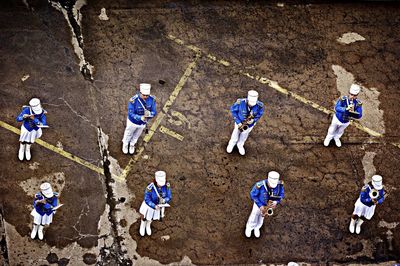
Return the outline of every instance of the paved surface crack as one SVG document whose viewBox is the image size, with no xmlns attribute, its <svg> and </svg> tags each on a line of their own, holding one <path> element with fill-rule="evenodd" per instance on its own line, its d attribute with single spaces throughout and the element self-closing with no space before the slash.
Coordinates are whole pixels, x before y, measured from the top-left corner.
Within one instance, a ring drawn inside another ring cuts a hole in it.
<svg viewBox="0 0 400 266">
<path fill-rule="evenodd" d="M 79 59 L 80 71 L 84 77 L 84 78 L 93 82 L 93 75 L 94 67 L 85 59 L 84 52 L 83 37 L 81 27 L 81 23 L 82 15 L 80 9 L 86 4 L 86 0 L 60 0 L 56 1 L 52 0 L 48 0 L 56 10 L 62 12 L 71 30 L 72 35 L 72 39 L 71 41 L 74 48 L 75 53 Z"/>
</svg>

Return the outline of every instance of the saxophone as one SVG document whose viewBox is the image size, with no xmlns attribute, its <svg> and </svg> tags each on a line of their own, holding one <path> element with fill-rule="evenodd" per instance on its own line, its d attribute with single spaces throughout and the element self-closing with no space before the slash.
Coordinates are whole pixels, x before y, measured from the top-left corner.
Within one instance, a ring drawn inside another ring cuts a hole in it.
<svg viewBox="0 0 400 266">
<path fill-rule="evenodd" d="M 240 131 L 242 132 L 248 129 L 250 124 L 251 124 L 254 119 L 254 117 L 253 112 L 250 112 L 250 113 L 242 123 L 242 124 L 239 128 Z"/>
</svg>

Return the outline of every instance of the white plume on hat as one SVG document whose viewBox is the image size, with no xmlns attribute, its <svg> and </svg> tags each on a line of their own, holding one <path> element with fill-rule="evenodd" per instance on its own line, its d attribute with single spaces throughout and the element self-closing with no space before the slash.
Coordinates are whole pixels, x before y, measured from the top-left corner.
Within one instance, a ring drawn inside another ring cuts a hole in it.
<svg viewBox="0 0 400 266">
<path fill-rule="evenodd" d="M 258 96 L 258 92 L 254 90 L 250 90 L 249 92 L 248 90 L 248 97 L 247 95 L 248 104 L 251 106 L 253 106 L 257 104 Z"/>
<path fill-rule="evenodd" d="M 280 174 L 278 172 L 274 171 L 270 171 L 268 174 L 268 183 L 271 188 L 275 188 L 278 184 L 280 176 Z"/>
<path fill-rule="evenodd" d="M 140 86 L 140 93 L 144 95 L 150 95 L 151 84 L 145 83 L 141 83 Z"/>
<path fill-rule="evenodd" d="M 156 172 L 155 173 L 155 178 L 157 185 L 161 187 L 165 185 L 166 183 L 166 172 L 164 171 L 158 171 Z"/>
<path fill-rule="evenodd" d="M 361 89 L 361 87 L 360 86 L 356 84 L 352 84 L 349 91 L 351 93 L 349 94 L 358 95 L 360 93 Z"/>
<path fill-rule="evenodd" d="M 29 102 L 29 104 L 32 110 L 35 114 L 41 114 L 43 110 L 41 106 L 40 100 L 37 98 L 32 98 Z"/>
<path fill-rule="evenodd" d="M 40 185 L 41 193 L 47 198 L 51 198 L 54 194 L 51 187 L 50 183 L 45 182 Z"/>
<path fill-rule="evenodd" d="M 373 177 L 372 175 L 372 184 L 375 189 L 380 190 L 383 188 L 383 184 L 382 180 L 383 180 L 382 176 L 378 175 L 374 175 Z"/>
</svg>

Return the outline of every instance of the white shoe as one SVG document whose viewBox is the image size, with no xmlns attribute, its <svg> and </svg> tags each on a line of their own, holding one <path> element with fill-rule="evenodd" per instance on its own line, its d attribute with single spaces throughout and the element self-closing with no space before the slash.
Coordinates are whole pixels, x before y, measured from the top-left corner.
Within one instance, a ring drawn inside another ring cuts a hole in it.
<svg viewBox="0 0 400 266">
<path fill-rule="evenodd" d="M 148 221 L 141 220 L 141 222 L 139 232 L 142 237 L 145 235 L 146 222 Z"/>
<path fill-rule="evenodd" d="M 38 229 L 38 225 L 34 224 L 33 225 L 33 226 L 31 234 L 31 239 L 35 239 Z"/>
<path fill-rule="evenodd" d="M 355 228 L 356 234 L 360 234 L 361 230 L 361 226 L 364 221 L 360 219 L 358 219 L 356 226 L 356 230 Z"/>
<path fill-rule="evenodd" d="M 331 139 L 327 137 L 326 137 L 323 144 L 324 144 L 325 147 L 328 147 L 330 143 Z"/>
<path fill-rule="evenodd" d="M 260 229 L 259 228 L 255 228 L 254 230 L 254 234 L 256 238 L 259 238 L 260 236 Z"/>
<path fill-rule="evenodd" d="M 246 227 L 245 232 L 245 236 L 248 238 L 252 237 L 251 236 L 252 229 Z"/>
<path fill-rule="evenodd" d="M 129 147 L 129 152 L 130 154 L 134 154 L 135 149 L 135 145 L 134 144 L 130 144 Z"/>
<path fill-rule="evenodd" d="M 43 240 L 44 235 L 43 232 L 43 225 L 39 225 L 38 228 L 38 238 L 41 240 Z"/>
<path fill-rule="evenodd" d="M 341 147 L 342 145 L 340 139 L 334 139 L 335 141 L 335 143 L 337 147 Z"/>
<path fill-rule="evenodd" d="M 128 149 L 129 145 L 128 144 L 124 144 L 123 142 L 122 149 L 122 150 L 124 154 L 128 154 Z"/>
<path fill-rule="evenodd" d="M 147 235 L 149 235 L 150 236 L 152 232 L 151 229 L 151 222 L 153 221 L 147 221 L 146 227 L 146 231 Z"/>
<path fill-rule="evenodd" d="M 235 145 L 235 144 L 232 145 L 230 144 L 229 143 L 226 149 L 227 153 L 232 153 L 233 149 Z"/>
<path fill-rule="evenodd" d="M 352 233 L 354 233 L 355 229 L 356 220 L 352 218 L 351 217 L 351 221 L 349 227 L 349 231 Z"/>
<path fill-rule="evenodd" d="M 245 151 L 244 146 L 238 146 L 237 145 L 239 152 L 242 156 L 245 155 Z"/>
<path fill-rule="evenodd" d="M 25 156 L 26 160 L 30 161 L 29 160 L 31 159 L 31 155 L 30 150 L 31 144 L 26 144 L 25 147 L 26 145 L 25 152 Z"/>
<path fill-rule="evenodd" d="M 20 143 L 19 154 L 18 152 L 18 157 L 20 161 L 23 161 L 24 157 L 25 149 L 25 144 Z"/>
</svg>

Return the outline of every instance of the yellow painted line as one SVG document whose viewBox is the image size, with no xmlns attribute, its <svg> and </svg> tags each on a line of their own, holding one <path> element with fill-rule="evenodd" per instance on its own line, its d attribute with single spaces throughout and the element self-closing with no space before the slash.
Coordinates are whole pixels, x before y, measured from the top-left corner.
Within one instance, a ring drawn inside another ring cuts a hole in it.
<svg viewBox="0 0 400 266">
<path fill-rule="evenodd" d="M 237 70 L 235 66 L 230 62 L 212 55 L 205 52 L 200 48 L 193 45 L 187 44 L 182 40 L 172 35 L 165 36 L 172 41 L 193 51 L 198 55 L 205 56 L 206 58 L 223 65 L 227 67 L 230 66 L 236 70 L 242 75 L 257 81 L 262 84 L 265 84 L 279 92 L 285 95 L 292 97 L 298 101 L 310 106 L 326 114 L 333 114 L 334 110 L 330 110 L 300 95 L 290 91 L 287 89 L 280 86 L 277 82 L 264 77 L 258 75 L 254 75 L 248 72 L 242 70 Z M 357 128 L 365 132 L 373 137 L 383 137 L 383 134 L 382 134 L 362 125 L 359 122 L 355 121 L 350 123 Z M 400 143 L 392 143 L 391 144 L 399 148 L 400 148 Z"/>
<path fill-rule="evenodd" d="M 181 135 L 175 132 L 170 129 L 163 126 L 160 126 L 159 131 L 165 134 L 175 138 L 181 141 L 183 141 L 184 137 Z"/>
<path fill-rule="evenodd" d="M 103 169 L 92 164 L 74 155 L 44 141 L 40 139 L 36 139 L 36 143 L 62 156 L 71 160 L 88 168 L 100 174 L 104 175 L 104 169 Z M 14 133 L 19 135 L 20 134 L 20 130 L 2 121 L 0 121 L 0 126 Z"/>
<path fill-rule="evenodd" d="M 161 122 L 168 112 L 170 108 L 176 99 L 179 93 L 182 89 L 193 70 L 196 67 L 198 59 L 200 58 L 200 54 L 196 52 L 196 56 L 193 62 L 191 62 L 180 79 L 178 83 L 170 95 L 168 99 L 164 105 L 161 111 L 157 116 L 150 129 L 148 134 L 144 138 L 144 146 L 149 142 L 160 125 Z M 131 170 L 136 161 L 139 159 L 140 155 L 143 152 L 144 148 L 143 146 L 138 152 L 134 158 L 130 159 L 128 164 L 123 171 L 123 172 L 119 178 L 125 180 L 128 174 Z"/>
</svg>

